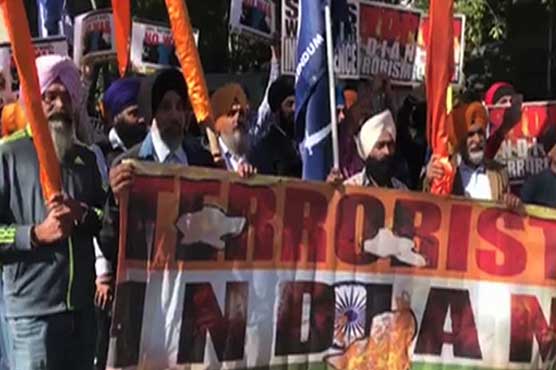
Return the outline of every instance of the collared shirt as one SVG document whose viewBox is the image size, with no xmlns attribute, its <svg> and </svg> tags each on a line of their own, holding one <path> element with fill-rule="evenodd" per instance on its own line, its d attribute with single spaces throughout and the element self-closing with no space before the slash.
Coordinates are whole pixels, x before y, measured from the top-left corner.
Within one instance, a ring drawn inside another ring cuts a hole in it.
<svg viewBox="0 0 556 370">
<path fill-rule="evenodd" d="M 232 152 L 225 143 L 223 139 L 219 136 L 219 145 L 228 171 L 237 171 L 240 164 L 247 161 L 245 155 L 240 156 Z"/>
<path fill-rule="evenodd" d="M 111 129 L 108 136 L 109 142 L 113 150 L 114 149 L 121 149 L 125 151 L 129 148 L 126 148 L 123 142 L 119 136 L 115 128 L 111 128 Z"/>
<path fill-rule="evenodd" d="M 492 195 L 491 186 L 484 166 L 480 166 L 476 168 L 472 168 L 464 163 L 462 163 L 459 168 L 461 178 L 463 187 L 465 190 L 465 196 L 473 199 L 484 200 L 492 200 Z"/>
<path fill-rule="evenodd" d="M 152 142 L 154 148 L 154 152 L 157 162 L 162 163 L 169 164 L 173 164 L 188 165 L 188 160 L 182 146 L 179 146 L 179 148 L 173 152 L 167 146 L 162 139 L 159 131 L 154 124 L 151 128 L 149 136 Z"/>
</svg>

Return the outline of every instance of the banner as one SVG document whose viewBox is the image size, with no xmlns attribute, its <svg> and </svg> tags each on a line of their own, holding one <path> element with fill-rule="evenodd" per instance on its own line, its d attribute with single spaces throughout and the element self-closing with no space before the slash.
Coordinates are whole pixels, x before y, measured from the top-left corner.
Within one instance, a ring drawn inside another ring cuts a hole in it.
<svg viewBox="0 0 556 370">
<path fill-rule="evenodd" d="M 460 85 L 463 84 L 463 68 L 465 45 L 465 15 L 455 15 L 453 24 L 454 30 L 454 62 L 455 72 L 451 83 Z M 419 29 L 415 65 L 413 75 L 413 80 L 416 82 L 423 82 L 425 77 L 426 57 L 426 42 L 428 38 L 428 28 L 429 18 L 427 14 L 421 18 Z"/>
<path fill-rule="evenodd" d="M 347 0 L 349 11 L 349 22 L 343 22 L 337 25 L 334 31 L 336 37 L 335 44 L 335 51 L 334 56 L 336 77 L 346 79 L 359 79 L 359 52 L 358 47 L 359 21 L 360 17 L 358 0 Z M 282 45 L 281 50 L 282 57 L 281 64 L 282 74 L 289 75 L 294 75 L 296 68 L 296 51 L 298 38 L 297 37 L 299 22 L 298 17 L 300 12 L 299 5 L 299 0 L 282 0 L 282 22 L 281 26 L 282 32 Z"/>
<path fill-rule="evenodd" d="M 12 98 L 6 99 L 9 101 L 15 98 L 19 93 L 19 80 L 16 63 L 13 57 L 10 42 L 0 44 L 0 71 L 1 76 L 6 82 L 5 96 L 9 96 Z M 47 38 L 36 38 L 32 40 L 36 57 L 44 55 L 58 54 L 59 55 L 68 55 L 68 44 L 65 37 L 51 37 Z"/>
<path fill-rule="evenodd" d="M 556 125 L 556 101 L 526 102 L 522 107 L 522 118 L 506 137 L 501 146 L 496 157 L 499 162 L 505 164 L 510 178 L 510 182 L 514 189 L 518 189 L 525 181 L 528 177 L 539 173 L 549 167 L 549 160 L 547 155 L 541 145 L 537 144 L 537 140 L 547 125 Z M 490 131 L 494 132 L 502 123 L 505 110 L 510 106 L 488 106 L 491 124 Z"/>
<path fill-rule="evenodd" d="M 446 369 L 528 369 L 552 368 L 556 353 L 556 221 L 515 214 L 497 206 L 424 194 L 357 187 L 335 188 L 329 184 L 258 176 L 246 181 L 224 171 L 178 167 L 134 162 L 137 172 L 127 200 L 121 204 L 120 246 L 115 306 L 110 340 L 109 369 L 244 369 L 248 368 L 365 370 Z"/>
<path fill-rule="evenodd" d="M 176 55 L 174 42 L 171 29 L 169 27 L 163 26 L 154 22 L 144 21 L 133 21 L 132 28 L 131 61 L 134 70 L 138 73 L 145 74 L 153 72 L 154 70 L 170 66 L 179 68 L 180 64 Z"/>
<path fill-rule="evenodd" d="M 232 31 L 262 37 L 268 40 L 272 40 L 273 36 L 276 31 L 276 7 L 273 1 L 269 0 L 231 0 L 230 23 L 230 27 Z"/>
<path fill-rule="evenodd" d="M 87 12 L 80 15 L 75 18 L 74 33 L 74 52 L 73 57 L 76 64 L 80 66 L 86 63 L 93 63 L 103 61 L 109 59 L 116 59 L 116 45 L 114 33 L 113 15 L 110 9 Z"/>
<path fill-rule="evenodd" d="M 360 56 L 360 72 L 362 76 L 374 76 L 380 74 L 387 75 L 394 83 L 403 84 L 412 82 L 421 12 L 409 8 L 362 0 L 360 4 L 360 36 L 359 40 Z"/>
</svg>

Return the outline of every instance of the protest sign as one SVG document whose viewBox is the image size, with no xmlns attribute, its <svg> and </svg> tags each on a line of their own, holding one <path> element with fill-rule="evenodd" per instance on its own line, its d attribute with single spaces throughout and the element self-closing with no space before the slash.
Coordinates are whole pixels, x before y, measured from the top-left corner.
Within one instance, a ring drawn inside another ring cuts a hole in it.
<svg viewBox="0 0 556 370">
<path fill-rule="evenodd" d="M 230 23 L 230 27 L 233 32 L 238 32 L 244 34 L 249 34 L 271 40 L 276 30 L 276 7 L 273 1 L 269 0 L 231 0 Z"/>
<path fill-rule="evenodd" d="M 14 98 L 19 92 L 19 79 L 15 62 L 12 53 L 10 44 L 9 42 L 0 44 L 0 60 L 1 78 L 4 78 L 6 88 L 5 93 Z M 62 55 L 68 55 L 68 45 L 65 37 L 50 37 L 46 38 L 36 38 L 32 40 L 35 50 L 36 56 L 55 54 Z"/>
<path fill-rule="evenodd" d="M 455 15 L 453 23 L 454 31 L 454 66 L 455 70 L 452 83 L 460 85 L 463 84 L 463 71 L 465 44 L 465 15 Z M 419 29 L 418 40 L 416 55 L 416 60 L 414 68 L 413 79 L 416 82 L 423 82 L 425 77 L 426 59 L 426 50 L 428 37 L 429 21 L 428 15 L 422 17 Z"/>
<path fill-rule="evenodd" d="M 556 101 L 526 102 L 522 107 L 522 115 L 521 119 L 505 138 L 497 154 L 496 159 L 501 163 L 505 164 L 509 174 L 511 186 L 516 190 L 521 186 L 528 177 L 539 173 L 548 167 L 549 160 L 544 150 L 538 143 L 538 139 L 545 128 L 549 125 L 556 125 Z M 488 106 L 491 124 L 491 134 L 502 124 L 504 113 L 509 107 L 508 105 Z"/>
<path fill-rule="evenodd" d="M 360 56 L 360 72 L 362 76 L 374 76 L 381 74 L 388 76 L 394 83 L 403 84 L 411 83 L 412 79 L 416 53 L 417 39 L 421 14 L 417 11 L 404 7 L 388 5 L 381 3 L 361 0 L 360 5 L 360 36 L 359 40 Z"/>
<path fill-rule="evenodd" d="M 80 66 L 86 63 L 91 63 L 100 62 L 109 59 L 116 59 L 116 46 L 114 32 L 113 17 L 111 9 L 88 12 L 80 15 L 75 18 L 74 33 L 74 60 L 77 65 Z"/>
<path fill-rule="evenodd" d="M 152 72 L 154 70 L 170 66 L 175 67 L 179 67 L 180 65 L 175 52 L 175 47 L 172 33 L 170 28 L 153 22 L 134 20 L 132 24 L 131 63 L 134 71 L 138 73 L 145 74 Z"/>
<path fill-rule="evenodd" d="M 462 199 L 436 197 L 426 194 L 347 186 L 335 189 L 332 185 L 264 177 L 242 180 L 228 172 L 133 162 L 137 172 L 128 197 L 121 204 L 120 246 L 115 306 L 108 369 L 137 369 L 198 368 L 211 369 L 292 368 L 352 370 L 461 369 L 537 369 L 555 359 L 556 285 L 556 221 L 512 213 L 493 204 L 481 204 Z"/>
<path fill-rule="evenodd" d="M 336 36 L 334 57 L 336 78 L 355 79 L 359 78 L 359 54 L 358 45 L 359 23 L 359 0 L 347 0 L 349 13 L 347 22 L 339 22 L 335 25 L 334 32 Z M 299 22 L 298 18 L 299 14 L 299 0 L 282 0 L 282 58 L 281 62 L 282 74 L 289 75 L 294 75 L 296 67 L 297 35 Z"/>
</svg>

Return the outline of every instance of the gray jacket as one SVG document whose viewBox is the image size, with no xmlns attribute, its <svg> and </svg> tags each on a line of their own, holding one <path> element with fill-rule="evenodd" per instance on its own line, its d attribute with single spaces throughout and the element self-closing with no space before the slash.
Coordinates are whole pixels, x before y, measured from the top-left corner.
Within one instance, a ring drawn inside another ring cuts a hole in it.
<svg viewBox="0 0 556 370">
<path fill-rule="evenodd" d="M 94 154 L 83 146 L 76 145 L 66 162 L 61 167 L 64 192 L 74 199 L 90 206 L 83 222 L 75 227 L 70 239 L 48 246 L 31 247 L 31 227 L 40 223 L 46 218 L 46 210 L 40 182 L 38 161 L 30 130 L 26 129 L 16 133 L 0 142 L 0 256 L 6 310 L 8 318 L 38 316 L 92 307 L 94 292 L 94 263 L 93 236 L 98 233 L 101 223 L 102 212 L 98 211 L 102 207 L 105 197 Z"/>
</svg>

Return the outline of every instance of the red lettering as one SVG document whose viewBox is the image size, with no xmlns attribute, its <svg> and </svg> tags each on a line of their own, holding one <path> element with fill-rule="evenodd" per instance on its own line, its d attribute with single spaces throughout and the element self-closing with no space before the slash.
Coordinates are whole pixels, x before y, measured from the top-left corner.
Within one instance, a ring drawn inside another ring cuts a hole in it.
<svg viewBox="0 0 556 370">
<path fill-rule="evenodd" d="M 550 313 L 550 327 L 548 324 L 537 299 L 535 296 L 521 295 L 512 295 L 511 300 L 511 330 L 510 353 L 510 361 L 515 362 L 519 362 L 530 363 L 532 358 L 533 337 L 537 340 L 542 361 L 546 361 L 550 357 L 551 359 L 555 358 L 556 340 L 556 298 L 552 298 Z"/>
<path fill-rule="evenodd" d="M 286 191 L 286 197 L 287 201 L 285 205 L 284 216 L 283 239 L 281 253 L 281 260 L 285 262 L 296 261 L 300 261 L 304 232 L 307 236 L 307 247 L 308 253 L 307 260 L 310 262 L 324 262 L 326 259 L 326 247 L 327 243 L 325 225 L 328 207 L 328 202 L 325 196 L 318 192 L 312 190 L 288 188 Z"/>
<path fill-rule="evenodd" d="M 352 264 L 357 265 L 369 264 L 377 260 L 377 257 L 362 250 L 363 242 L 368 239 L 372 239 L 384 225 L 385 210 L 382 202 L 378 199 L 367 194 L 362 195 L 348 195 L 343 197 L 338 203 L 336 217 L 336 225 L 335 248 L 337 257 L 342 261 Z M 356 215 L 359 207 L 363 212 L 363 224 L 362 233 L 360 240 L 356 240 Z"/>
<path fill-rule="evenodd" d="M 531 219 L 530 225 L 534 227 L 539 227 L 543 229 L 543 233 L 545 240 L 545 255 L 544 259 L 545 269 L 545 279 L 551 279 L 556 280 L 556 237 L 554 237 L 556 234 L 556 222 L 538 219 Z"/>
<path fill-rule="evenodd" d="M 272 223 L 276 210 L 276 202 L 274 194 L 271 188 L 265 187 L 253 187 L 235 183 L 231 184 L 229 194 L 228 215 L 236 217 L 241 216 L 246 217 L 249 228 L 253 229 L 254 241 L 254 247 L 253 260 L 271 260 L 273 257 L 273 251 L 274 229 Z M 226 260 L 247 260 L 248 233 L 246 230 L 238 237 L 227 241 L 226 246 Z"/>
<path fill-rule="evenodd" d="M 432 234 L 439 231 L 441 223 L 441 209 L 435 204 L 430 202 L 404 199 L 400 199 L 395 202 L 394 223 L 393 231 L 399 236 L 411 239 L 417 238 L 419 242 L 419 253 L 426 256 L 427 263 L 427 267 L 432 268 L 436 268 L 438 264 L 438 253 L 439 242 L 437 237 Z M 418 227 L 414 224 L 418 213 L 421 217 L 421 223 Z M 392 264 L 398 266 L 408 266 L 394 259 Z"/>
<path fill-rule="evenodd" d="M 447 270 L 463 271 L 467 271 L 467 266 L 469 242 L 471 227 L 471 223 L 472 207 L 467 205 L 453 205 L 451 210 L 449 232 L 447 256 Z"/>
<path fill-rule="evenodd" d="M 484 271 L 491 274 L 501 276 L 510 276 L 522 273 L 525 269 L 527 262 L 527 255 L 523 244 L 518 240 L 500 231 L 497 227 L 497 221 L 501 218 L 504 222 L 504 228 L 511 230 L 524 230 L 524 225 L 522 217 L 516 214 L 494 208 L 483 210 L 478 219 L 477 229 L 480 236 L 504 254 L 503 263 L 498 264 L 496 260 L 496 251 L 492 250 L 477 250 L 476 255 L 477 265 Z"/>
<path fill-rule="evenodd" d="M 482 353 L 478 339 L 478 335 L 468 291 L 464 290 L 451 289 L 431 288 L 425 309 L 415 348 L 415 353 L 422 354 L 428 354 L 440 356 L 442 352 L 442 348 L 445 343 L 452 344 L 454 356 L 475 359 L 482 359 Z M 444 332 L 444 327 L 449 311 L 452 324 L 451 332 Z"/>
</svg>

